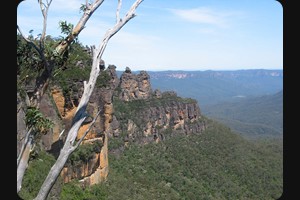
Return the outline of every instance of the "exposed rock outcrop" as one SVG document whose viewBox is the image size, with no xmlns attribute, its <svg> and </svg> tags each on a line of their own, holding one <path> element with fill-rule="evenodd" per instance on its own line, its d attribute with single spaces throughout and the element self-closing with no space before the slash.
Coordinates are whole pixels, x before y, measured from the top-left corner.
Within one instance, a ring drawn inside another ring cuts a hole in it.
<svg viewBox="0 0 300 200">
<path fill-rule="evenodd" d="M 64 168 L 62 172 L 62 176 L 65 182 L 67 182 L 75 178 L 80 179 L 83 184 L 87 185 L 91 185 L 96 184 L 105 180 L 108 174 L 108 141 L 107 143 L 108 138 L 112 133 L 113 111 L 112 97 L 114 89 L 118 86 L 119 82 L 114 65 L 111 65 L 104 71 L 101 72 L 110 78 L 104 87 L 96 87 L 91 97 L 88 105 L 87 110 L 88 115 L 92 118 L 95 116 L 99 109 L 101 110 L 100 115 L 93 126 L 91 130 L 85 138 L 84 142 L 92 144 L 96 141 L 101 141 L 101 148 L 100 152 L 95 152 L 92 159 L 91 158 L 88 162 L 84 162 L 76 165 L 77 166 L 68 165 Z M 79 140 L 90 125 L 91 120 L 87 122 L 80 128 L 77 139 Z M 100 74 L 100 79 L 102 78 Z"/>
<path fill-rule="evenodd" d="M 150 77 L 146 71 L 140 71 L 140 73 L 136 75 L 131 72 L 130 68 L 127 67 L 124 73 L 121 75 L 120 80 L 120 89 L 121 87 L 120 99 L 124 101 L 128 101 L 136 99 L 145 99 L 149 98 L 152 92 L 150 81 Z"/>
<path fill-rule="evenodd" d="M 128 66 L 120 77 L 117 76 L 115 65 L 109 65 L 106 70 L 104 61 L 100 63 L 101 72 L 87 107 L 86 111 L 88 116 L 80 129 L 78 133 L 77 140 L 81 138 L 84 133 L 89 127 L 96 113 L 100 110 L 100 114 L 90 131 L 86 136 L 82 144 L 89 144 L 94 148 L 84 160 L 76 160 L 72 155 L 76 155 L 76 151 L 72 154 L 61 173 L 62 181 L 67 182 L 78 178 L 83 185 L 91 185 L 99 183 L 107 179 L 108 171 L 108 152 L 109 138 L 113 139 L 117 138 L 123 142 L 123 148 L 133 142 L 143 144 L 160 141 L 177 134 L 200 134 L 205 128 L 205 121 L 202 119 L 200 109 L 196 101 L 191 99 L 185 99 L 178 97 L 174 91 L 164 92 L 157 90 L 152 91 L 149 74 L 145 71 L 141 71 L 135 75 Z M 66 136 L 71 126 L 72 120 L 75 113 L 83 91 L 83 80 L 74 80 L 68 82 L 70 91 L 67 96 L 59 85 L 52 86 L 49 93 L 44 95 L 40 105 L 40 110 L 46 117 L 51 119 L 54 123 L 53 129 L 46 134 L 42 136 L 40 142 L 44 149 L 58 156 L 60 150 L 63 145 Z M 24 136 L 25 132 L 20 131 L 25 127 L 24 121 L 19 120 L 24 118 L 24 112 L 20 109 L 17 113 L 18 116 L 18 137 Z M 84 68 L 85 66 L 78 62 L 78 67 Z"/>
<path fill-rule="evenodd" d="M 153 141 L 159 141 L 178 134 L 200 134 L 205 128 L 205 120 L 202 119 L 200 109 L 196 101 L 191 99 L 184 99 L 177 97 L 176 93 L 171 91 L 172 92 L 165 92 L 158 95 L 153 94 L 151 98 L 147 99 L 142 103 L 135 100 L 119 105 L 125 109 L 126 109 L 126 113 L 116 111 L 120 125 L 119 129 L 114 129 L 120 132 L 125 132 L 128 134 L 123 138 L 124 142 L 137 142 L 143 144 Z"/>
</svg>

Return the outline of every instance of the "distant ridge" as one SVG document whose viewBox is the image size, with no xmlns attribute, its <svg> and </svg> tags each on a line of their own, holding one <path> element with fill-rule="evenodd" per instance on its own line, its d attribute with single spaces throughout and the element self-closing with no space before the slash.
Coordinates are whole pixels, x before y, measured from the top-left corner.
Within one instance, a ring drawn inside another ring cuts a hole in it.
<svg viewBox="0 0 300 200">
<path fill-rule="evenodd" d="M 283 90 L 271 95 L 264 95 L 259 97 L 255 97 L 251 98 L 241 99 L 235 102 L 222 103 L 211 106 L 202 107 L 202 111 L 205 112 L 205 115 L 211 118 L 217 119 L 219 121 L 225 124 L 231 128 L 235 131 L 248 136 L 260 136 L 264 135 L 271 136 L 282 136 L 283 132 Z"/>
<path fill-rule="evenodd" d="M 283 89 L 283 70 L 250 69 L 248 70 L 236 70 L 228 71 L 230 70 L 216 71 L 211 70 L 201 71 L 186 71 L 182 70 L 166 71 L 147 71 L 150 76 L 153 89 L 159 89 L 162 91 L 175 91 L 179 96 L 196 99 L 200 106 L 210 105 L 227 101 L 235 101 L 237 97 L 251 97 L 275 93 Z"/>
</svg>

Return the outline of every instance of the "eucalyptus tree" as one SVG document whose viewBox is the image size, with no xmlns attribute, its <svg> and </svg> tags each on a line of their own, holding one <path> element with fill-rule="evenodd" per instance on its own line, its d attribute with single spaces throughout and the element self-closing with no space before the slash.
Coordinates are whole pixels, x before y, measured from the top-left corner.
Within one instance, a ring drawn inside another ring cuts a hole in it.
<svg viewBox="0 0 300 200">
<path fill-rule="evenodd" d="M 136 0 L 132 5 L 123 18 L 120 17 L 120 11 L 122 4 L 122 0 L 118 0 L 116 11 L 116 22 L 114 26 L 107 30 L 98 47 L 92 47 L 92 65 L 89 80 L 84 82 L 84 90 L 75 114 L 73 118 L 71 127 L 67 134 L 65 142 L 55 163 L 51 168 L 35 199 L 37 200 L 46 199 L 49 193 L 65 164 L 68 158 L 81 143 L 94 123 L 100 112 L 99 110 L 89 127 L 81 138 L 77 142 L 76 140 L 79 129 L 86 118 L 86 109 L 87 105 L 96 83 L 97 78 L 100 74 L 100 63 L 102 56 L 109 41 L 126 23 L 136 16 L 135 11 L 142 2 L 144 0 Z M 26 100 L 27 107 L 32 108 L 36 112 L 39 108 L 41 98 L 44 94 L 49 84 L 50 79 L 53 73 L 54 66 L 57 62 L 64 54 L 72 43 L 84 28 L 87 22 L 95 11 L 96 11 L 105 0 L 94 0 L 92 3 L 86 0 L 85 4 L 80 7 L 83 13 L 76 26 L 66 26 L 72 28 L 64 39 L 60 41 L 58 45 L 51 50 L 45 45 L 48 13 L 52 0 L 38 0 L 43 18 L 43 29 L 38 42 L 27 37 L 22 33 L 21 28 L 17 26 L 18 31 L 25 41 L 35 49 L 42 64 L 43 70 L 41 74 L 36 78 L 36 82 L 33 93 L 30 96 L 26 93 L 27 101 Z M 17 192 L 21 190 L 23 176 L 28 165 L 29 156 L 34 144 L 34 138 L 37 133 L 36 132 L 41 130 L 32 125 L 27 127 L 26 134 L 22 140 L 22 146 L 17 157 Z M 48 121 L 42 120 L 41 121 L 48 126 L 45 127 L 50 128 Z"/>
</svg>

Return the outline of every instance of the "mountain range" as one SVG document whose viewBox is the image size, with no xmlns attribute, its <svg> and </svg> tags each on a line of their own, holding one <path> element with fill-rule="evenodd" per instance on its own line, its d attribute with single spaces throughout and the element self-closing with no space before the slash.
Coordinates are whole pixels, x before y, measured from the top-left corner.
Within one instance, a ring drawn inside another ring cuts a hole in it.
<svg viewBox="0 0 300 200">
<path fill-rule="evenodd" d="M 151 78 L 151 83 L 152 87 L 165 91 L 174 91 L 180 96 L 196 99 L 201 108 L 201 112 L 206 116 L 217 120 L 225 124 L 237 132 L 246 136 L 281 136 L 283 133 L 283 70 L 250 69 L 248 70 L 218 71 L 209 70 L 205 71 L 152 71 L 148 72 Z"/>
<path fill-rule="evenodd" d="M 250 70 L 214 71 L 210 70 L 204 71 L 147 71 L 151 78 L 152 89 L 159 89 L 162 91 L 169 91 L 167 90 L 175 91 L 179 96 L 196 99 L 201 107 L 227 101 L 234 101 L 238 99 L 275 93 L 283 89 L 283 70 L 248 69 Z"/>
<path fill-rule="evenodd" d="M 274 94 L 248 98 L 242 99 L 235 102 L 227 102 L 221 103 L 214 105 L 201 107 L 203 111 L 207 117 L 213 118 L 225 124 L 231 128 L 235 131 L 240 133 L 244 135 L 251 136 L 263 135 L 268 136 L 270 135 L 275 136 L 282 136 L 283 132 L 283 90 L 282 90 Z"/>
<path fill-rule="evenodd" d="M 197 71 L 133 72 L 128 67 L 121 73 L 116 71 L 116 66 L 110 65 L 106 67 L 104 60 L 100 65 L 101 70 L 94 89 L 85 108 L 85 119 L 77 132 L 76 141 L 83 141 L 68 158 L 63 167 L 49 195 L 50 199 L 91 199 L 253 199 L 275 199 L 281 195 L 283 187 L 282 138 L 255 138 L 251 141 L 232 131 L 234 129 L 211 119 L 225 115 L 227 119 L 234 118 L 229 122 L 240 120 L 244 123 L 257 123 L 271 127 L 273 122 L 281 119 L 283 92 L 273 95 L 282 90 L 283 70 Z M 68 142 L 68 133 L 72 125 L 85 85 L 90 73 L 90 51 L 86 51 L 80 46 L 75 46 L 73 50 L 74 56 L 65 61 L 64 67 L 55 72 L 55 78 L 49 84 L 39 103 L 38 108 L 28 106 L 27 102 L 38 78 L 34 65 L 25 62 L 27 47 L 18 54 L 17 93 L 17 154 L 23 156 L 19 159 L 29 166 L 25 172 L 21 189 L 18 194 L 23 199 L 34 199 L 50 169 L 60 153 L 62 146 Z M 26 147 L 27 151 L 23 151 L 23 145 L 30 144 L 26 141 L 28 126 L 35 129 L 31 146 Z M 263 115 L 274 110 L 273 118 Z M 205 115 L 210 113 L 210 119 Z M 282 128 L 279 123 L 277 128 Z M 26 81 L 21 77 L 27 77 Z"/>
</svg>

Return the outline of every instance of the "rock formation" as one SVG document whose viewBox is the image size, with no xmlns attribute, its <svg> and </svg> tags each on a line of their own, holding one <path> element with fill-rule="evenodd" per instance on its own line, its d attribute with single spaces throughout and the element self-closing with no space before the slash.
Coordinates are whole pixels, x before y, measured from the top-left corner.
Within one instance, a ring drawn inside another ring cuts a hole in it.
<svg viewBox="0 0 300 200">
<path fill-rule="evenodd" d="M 124 101 L 128 101 L 136 99 L 145 99 L 149 98 L 152 92 L 150 81 L 150 77 L 147 73 L 146 71 L 142 71 L 138 74 L 136 75 L 132 73 L 129 67 L 126 67 L 126 68 L 125 72 L 121 75 L 120 80 L 120 89 L 121 87 L 120 99 Z"/>
<path fill-rule="evenodd" d="M 108 174 L 108 147 L 110 139 L 117 139 L 121 141 L 122 145 L 114 148 L 124 148 L 131 143 L 145 144 L 151 142 L 158 142 L 174 135 L 179 134 L 200 134 L 205 128 L 205 122 L 201 117 L 200 109 L 196 101 L 191 99 L 185 99 L 178 97 L 175 92 L 162 92 L 158 90 L 153 91 L 151 87 L 150 78 L 149 74 L 145 71 L 141 71 L 135 75 L 128 66 L 120 77 L 117 76 L 115 65 L 109 65 L 106 70 L 104 60 L 101 64 L 101 73 L 86 110 L 89 117 L 88 117 L 79 131 L 77 139 L 81 138 L 87 128 L 100 108 L 100 114 L 92 128 L 85 138 L 81 146 L 89 144 L 92 148 L 87 148 L 85 157 L 78 161 L 76 157 L 80 157 L 80 150 L 74 152 L 60 174 L 65 183 L 77 178 L 84 185 L 91 185 L 96 184 L 105 180 Z M 70 81 L 70 90 L 69 95 L 65 95 L 61 87 L 57 85 L 52 86 L 49 93 L 44 95 L 40 105 L 40 109 L 43 114 L 54 122 L 54 126 L 51 131 L 41 137 L 40 143 L 45 150 L 57 156 L 63 144 L 67 133 L 71 126 L 71 122 L 76 110 L 82 94 L 83 83 L 80 79 L 75 81 Z M 22 137 L 25 133 L 20 130 L 26 125 L 19 119 L 24 118 L 24 113 L 21 108 L 17 113 L 18 121 L 18 137 Z M 82 64 L 78 63 L 78 67 L 83 68 Z M 19 100 L 17 106 L 22 105 Z"/>
</svg>

